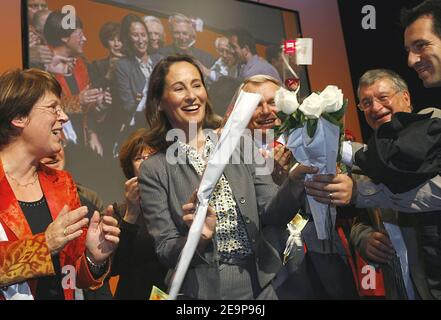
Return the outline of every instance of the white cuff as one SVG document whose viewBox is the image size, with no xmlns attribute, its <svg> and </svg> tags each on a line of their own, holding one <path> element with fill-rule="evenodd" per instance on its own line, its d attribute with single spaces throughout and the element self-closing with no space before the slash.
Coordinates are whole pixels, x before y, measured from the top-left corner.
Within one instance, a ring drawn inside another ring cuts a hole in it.
<svg viewBox="0 0 441 320">
<path fill-rule="evenodd" d="M 342 151 L 342 162 L 346 165 L 350 167 L 352 167 L 353 164 L 352 159 L 352 149 L 351 142 L 349 141 L 345 141 L 343 142 Z"/>
</svg>

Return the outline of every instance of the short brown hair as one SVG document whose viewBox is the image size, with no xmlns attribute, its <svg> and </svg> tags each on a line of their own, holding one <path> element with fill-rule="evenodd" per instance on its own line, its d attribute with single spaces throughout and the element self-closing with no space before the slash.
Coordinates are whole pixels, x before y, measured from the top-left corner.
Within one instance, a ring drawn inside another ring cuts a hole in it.
<svg viewBox="0 0 441 320">
<path fill-rule="evenodd" d="M 401 24 L 405 28 L 409 27 L 412 24 L 418 19 L 422 17 L 427 16 L 432 18 L 432 32 L 439 38 L 441 38 L 441 0 L 427 0 L 410 9 L 403 8 L 400 13 Z"/>
<path fill-rule="evenodd" d="M 14 118 L 21 117 L 25 117 L 29 115 L 33 107 L 48 91 L 60 98 L 62 90 L 58 82 L 50 73 L 37 69 L 22 70 L 16 69 L 5 72 L 0 77 L 0 147 L 6 145 L 11 142 L 11 139 L 19 135 L 20 131 L 11 123 Z"/>
<path fill-rule="evenodd" d="M 44 37 L 49 45 L 55 47 L 59 47 L 64 45 L 63 38 L 70 37 L 73 32 L 78 29 L 83 29 L 83 25 L 82 22 L 78 16 L 75 16 L 75 29 L 69 28 L 64 28 L 63 21 L 67 15 L 67 13 L 63 13 L 60 11 L 52 11 L 47 18 L 46 22 L 44 26 Z"/>
<path fill-rule="evenodd" d="M 109 49 L 109 46 L 108 41 L 112 40 L 117 37 L 119 38 L 120 36 L 120 24 L 116 22 L 110 21 L 111 22 L 106 22 L 101 28 L 99 32 L 99 37 L 102 44 L 105 48 Z"/>
<path fill-rule="evenodd" d="M 151 148 L 146 142 L 145 136 L 147 131 L 145 128 L 141 128 L 132 133 L 126 141 L 122 145 L 119 153 L 119 157 L 120 165 L 126 178 L 129 179 L 133 178 L 135 175 L 132 162 L 136 156 L 141 154 L 145 150 L 147 149 L 150 155 L 156 153 L 155 149 Z"/>
</svg>

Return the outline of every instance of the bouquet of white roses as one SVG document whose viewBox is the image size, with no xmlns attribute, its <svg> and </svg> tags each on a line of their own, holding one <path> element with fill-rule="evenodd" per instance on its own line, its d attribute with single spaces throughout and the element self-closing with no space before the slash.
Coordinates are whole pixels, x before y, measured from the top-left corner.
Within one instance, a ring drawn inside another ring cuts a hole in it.
<svg viewBox="0 0 441 320">
<path fill-rule="evenodd" d="M 299 105 L 296 94 L 283 88 L 279 89 L 275 98 L 276 105 L 280 111 L 278 114 L 283 123 L 275 129 L 278 135 L 284 134 L 287 142 L 286 146 L 290 149 L 297 161 L 305 165 L 317 167 L 320 174 L 336 174 L 336 167 L 337 161 L 340 156 L 340 148 L 343 137 L 343 125 L 342 121 L 347 105 L 347 100 L 343 98 L 342 92 L 337 86 L 329 85 L 321 93 L 312 93 Z M 336 212 L 335 207 L 316 202 L 312 197 L 308 196 L 308 202 L 314 221 L 319 239 L 329 239 L 329 231 L 335 223 Z"/>
</svg>

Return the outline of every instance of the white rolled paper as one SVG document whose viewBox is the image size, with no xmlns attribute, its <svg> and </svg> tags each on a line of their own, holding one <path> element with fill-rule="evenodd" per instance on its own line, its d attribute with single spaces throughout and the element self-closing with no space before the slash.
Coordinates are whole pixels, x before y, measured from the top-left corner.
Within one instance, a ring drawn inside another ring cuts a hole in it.
<svg viewBox="0 0 441 320">
<path fill-rule="evenodd" d="M 261 94 L 249 93 L 241 91 L 237 99 L 232 112 L 229 117 L 227 122 L 222 130 L 221 135 L 215 147 L 208 160 L 197 194 L 198 204 L 194 220 L 192 224 L 180 258 L 178 262 L 175 274 L 171 286 L 168 299 L 172 301 L 176 299 L 195 251 L 199 242 L 208 207 L 208 200 L 218 181 L 222 174 L 225 167 L 232 155 L 234 150 L 239 142 L 241 137 L 261 99 Z"/>
</svg>

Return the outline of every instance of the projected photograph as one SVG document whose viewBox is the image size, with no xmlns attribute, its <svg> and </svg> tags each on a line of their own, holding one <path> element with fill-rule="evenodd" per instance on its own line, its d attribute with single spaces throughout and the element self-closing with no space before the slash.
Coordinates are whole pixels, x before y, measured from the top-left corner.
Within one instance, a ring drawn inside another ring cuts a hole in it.
<svg viewBox="0 0 441 320">
<path fill-rule="evenodd" d="M 216 113 L 223 116 L 237 88 L 244 78 L 257 74 L 267 74 L 283 82 L 292 77 L 283 66 L 281 55 L 283 41 L 301 37 L 299 17 L 297 12 L 246 1 L 224 0 L 50 0 L 23 0 L 23 22 L 27 27 L 24 36 L 24 67 L 40 68 L 54 74 L 63 89 L 62 104 L 70 120 L 63 127 L 65 143 L 64 153 L 65 169 L 70 171 L 77 183 L 96 191 L 107 204 L 119 201 L 123 198 L 125 177 L 119 163 L 121 145 L 136 129 L 147 127 L 144 112 L 150 74 L 157 63 L 165 56 L 176 54 L 189 54 L 197 60 L 203 72 L 210 99 Z M 306 66 L 294 66 L 301 84 L 300 97 L 306 97 L 310 92 Z"/>
</svg>

